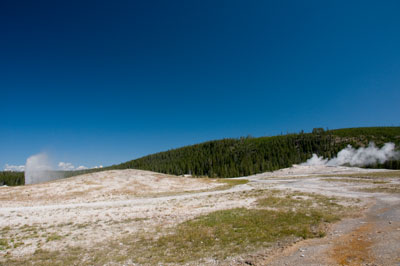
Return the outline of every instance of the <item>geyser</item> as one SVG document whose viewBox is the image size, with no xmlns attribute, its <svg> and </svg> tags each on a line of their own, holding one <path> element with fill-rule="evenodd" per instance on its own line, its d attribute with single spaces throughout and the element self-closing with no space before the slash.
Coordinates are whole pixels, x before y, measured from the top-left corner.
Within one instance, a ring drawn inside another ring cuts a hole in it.
<svg viewBox="0 0 400 266">
<path fill-rule="evenodd" d="M 314 154 L 305 162 L 300 165 L 315 165 L 338 166 L 342 165 L 359 166 L 363 166 L 372 165 L 378 163 L 384 163 L 389 160 L 396 159 L 400 159 L 400 152 L 395 150 L 395 143 L 386 143 L 383 147 L 379 149 L 372 141 L 367 147 L 362 147 L 358 149 L 354 149 L 350 144 L 336 155 L 338 156 L 331 159 L 325 159 Z"/>
<path fill-rule="evenodd" d="M 34 184 L 49 181 L 58 178 L 58 174 L 52 170 L 52 168 L 48 158 L 47 154 L 43 153 L 39 153 L 28 158 L 25 165 L 25 184 Z"/>
</svg>

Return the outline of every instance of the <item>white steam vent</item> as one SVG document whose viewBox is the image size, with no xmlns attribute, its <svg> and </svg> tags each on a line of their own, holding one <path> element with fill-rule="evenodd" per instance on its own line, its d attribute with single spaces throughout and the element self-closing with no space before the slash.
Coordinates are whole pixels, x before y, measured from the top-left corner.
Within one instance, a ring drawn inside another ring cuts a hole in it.
<svg viewBox="0 0 400 266">
<path fill-rule="evenodd" d="M 39 153 L 28 158 L 26 162 L 25 169 L 25 184 L 33 184 L 40 183 L 48 181 L 55 179 L 57 179 L 57 175 L 56 173 L 51 171 L 52 169 L 51 165 L 49 161 L 48 156 L 44 153 Z"/>
<path fill-rule="evenodd" d="M 395 143 L 386 143 L 383 147 L 379 149 L 372 141 L 367 147 L 362 147 L 358 149 L 354 149 L 350 144 L 336 155 L 338 156 L 331 159 L 325 159 L 314 154 L 306 162 L 301 164 L 311 166 L 315 165 L 338 166 L 347 164 L 351 166 L 364 166 L 379 163 L 384 163 L 389 160 L 396 159 L 400 159 L 400 152 L 395 150 Z"/>
</svg>

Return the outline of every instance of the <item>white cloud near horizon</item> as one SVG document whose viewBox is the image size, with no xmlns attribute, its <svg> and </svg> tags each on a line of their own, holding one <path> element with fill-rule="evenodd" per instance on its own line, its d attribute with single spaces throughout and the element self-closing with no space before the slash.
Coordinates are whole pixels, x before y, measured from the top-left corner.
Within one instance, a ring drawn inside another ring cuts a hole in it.
<svg viewBox="0 0 400 266">
<path fill-rule="evenodd" d="M 58 166 L 58 169 L 56 170 L 68 171 L 83 170 L 90 169 L 103 168 L 103 165 L 97 165 L 90 168 L 83 165 L 76 167 L 71 163 L 67 162 L 59 162 L 57 166 Z M 3 171 L 23 172 L 25 171 L 25 165 L 15 165 L 5 164 Z"/>
<path fill-rule="evenodd" d="M 90 168 L 83 165 L 76 167 L 71 163 L 67 162 L 59 162 L 58 165 L 59 170 L 68 171 L 82 170 L 98 168 L 103 168 L 103 166 L 102 165 L 96 166 L 94 166 Z"/>
<path fill-rule="evenodd" d="M 25 165 L 13 165 L 5 164 L 4 169 L 4 171 L 8 171 L 23 172 L 25 169 Z"/>
<path fill-rule="evenodd" d="M 60 170 L 67 171 L 75 170 L 75 166 L 71 163 L 65 162 L 59 162 L 58 165 L 58 167 Z"/>
</svg>

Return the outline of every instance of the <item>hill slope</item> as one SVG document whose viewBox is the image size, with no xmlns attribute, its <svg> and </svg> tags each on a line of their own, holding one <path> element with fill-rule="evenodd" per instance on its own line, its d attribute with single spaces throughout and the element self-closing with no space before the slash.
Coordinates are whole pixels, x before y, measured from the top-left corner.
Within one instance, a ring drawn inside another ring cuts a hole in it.
<svg viewBox="0 0 400 266">
<path fill-rule="evenodd" d="M 306 161 L 314 153 L 329 158 L 334 156 L 349 144 L 355 147 L 365 146 L 372 141 L 380 147 L 387 142 L 394 142 L 398 148 L 400 141 L 400 127 L 373 127 L 369 128 L 353 128 L 333 130 L 314 129 L 312 133 L 303 133 L 269 137 L 254 138 L 250 137 L 237 139 L 227 139 L 212 141 L 158 153 L 120 164 L 112 166 L 113 169 L 119 169 L 134 168 L 178 175 L 184 174 L 203 175 L 214 177 L 230 177 L 245 176 L 263 172 L 276 170 Z M 370 167 L 380 167 L 394 169 L 400 169 L 400 161 L 390 161 L 382 165 L 371 165 Z"/>
</svg>

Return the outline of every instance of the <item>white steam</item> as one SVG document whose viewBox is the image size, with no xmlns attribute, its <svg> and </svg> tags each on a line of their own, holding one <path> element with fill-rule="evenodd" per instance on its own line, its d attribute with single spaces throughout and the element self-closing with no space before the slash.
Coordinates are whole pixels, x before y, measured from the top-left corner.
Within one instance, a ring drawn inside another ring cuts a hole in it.
<svg viewBox="0 0 400 266">
<path fill-rule="evenodd" d="M 372 165 L 378 163 L 384 163 L 389 160 L 394 159 L 400 158 L 400 152 L 395 150 L 395 143 L 387 143 L 381 148 L 376 147 L 372 141 L 367 147 L 362 147 L 358 149 L 354 149 L 351 145 L 349 145 L 338 153 L 337 156 L 329 160 L 322 157 L 320 157 L 315 154 L 313 154 L 311 158 L 300 165 L 309 165 L 307 166 L 316 165 L 338 166 L 340 165 L 361 166 Z"/>
<path fill-rule="evenodd" d="M 62 178 L 64 177 L 64 171 L 73 171 L 91 169 L 82 165 L 75 167 L 72 163 L 66 162 L 59 162 L 57 167 L 53 167 L 46 153 L 39 153 L 28 158 L 26 162 L 25 166 L 19 166 L 22 170 L 25 169 L 25 184 L 33 184 L 40 183 Z M 6 167 L 12 171 L 16 171 L 16 166 L 6 164 Z M 91 167 L 94 168 L 103 168 L 103 166 L 102 165 Z"/>
<path fill-rule="evenodd" d="M 47 155 L 45 153 L 41 153 L 32 156 L 27 159 L 25 166 L 25 184 L 33 184 L 45 182 L 56 179 L 61 178 L 60 174 L 53 171 Z"/>
<path fill-rule="evenodd" d="M 303 163 L 299 165 L 313 166 L 326 165 L 328 161 L 328 159 L 325 159 L 321 156 L 320 158 L 317 154 L 313 154 L 311 158 L 309 159 L 304 163 Z"/>
</svg>

